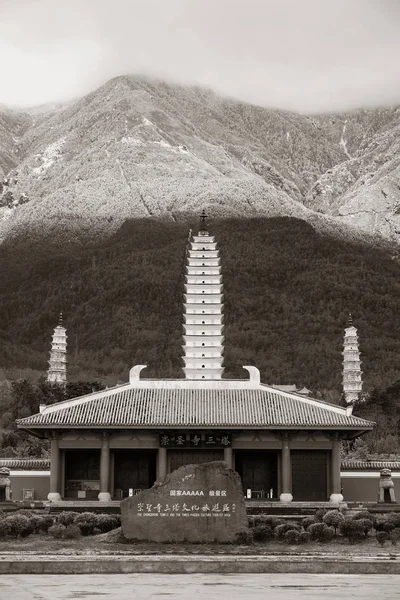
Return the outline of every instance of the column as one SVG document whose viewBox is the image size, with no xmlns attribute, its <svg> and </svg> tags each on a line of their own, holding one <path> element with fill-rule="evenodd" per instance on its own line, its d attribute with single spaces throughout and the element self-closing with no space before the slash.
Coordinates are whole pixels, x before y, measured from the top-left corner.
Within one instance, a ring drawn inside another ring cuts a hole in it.
<svg viewBox="0 0 400 600">
<path fill-rule="evenodd" d="M 158 448 L 157 465 L 157 479 L 159 479 L 163 477 L 167 474 L 167 448 L 163 447 Z"/>
<path fill-rule="evenodd" d="M 341 465 L 340 450 L 340 441 L 339 437 L 336 433 L 332 440 L 331 461 L 331 489 L 330 502 L 343 502 L 343 496 L 341 493 L 341 482 L 340 469 Z"/>
<path fill-rule="evenodd" d="M 100 460 L 100 492 L 98 496 L 99 501 L 105 502 L 109 502 L 111 499 L 111 495 L 109 491 L 110 471 L 110 457 L 109 442 L 109 438 L 107 433 L 103 433 L 102 438 Z"/>
<path fill-rule="evenodd" d="M 47 497 L 49 501 L 54 502 L 61 501 L 61 497 L 59 491 L 60 467 L 59 438 L 58 440 L 57 434 L 53 434 L 51 441 L 51 456 L 50 479 L 50 491 Z"/>
<path fill-rule="evenodd" d="M 286 433 L 284 433 L 282 439 L 281 476 L 281 486 L 282 492 L 280 495 L 280 502 L 290 502 L 293 500 L 292 491 L 292 477 L 291 470 L 292 468 L 291 463 L 290 444 L 289 435 Z"/>
<path fill-rule="evenodd" d="M 233 452 L 232 447 L 225 447 L 224 450 L 224 460 L 226 463 L 228 467 L 228 468 L 233 469 Z"/>
</svg>

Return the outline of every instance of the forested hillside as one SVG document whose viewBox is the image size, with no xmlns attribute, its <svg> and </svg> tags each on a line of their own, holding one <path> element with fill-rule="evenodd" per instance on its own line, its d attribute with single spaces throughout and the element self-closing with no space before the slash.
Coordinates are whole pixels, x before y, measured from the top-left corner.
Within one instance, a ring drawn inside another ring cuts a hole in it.
<svg viewBox="0 0 400 600">
<path fill-rule="evenodd" d="M 398 317 L 400 294 L 400 265 L 389 252 L 321 236 L 303 221 L 289 218 L 225 220 L 211 222 L 211 231 L 216 237 L 221 250 L 225 300 L 225 358 L 226 376 L 244 376 L 241 365 L 252 364 L 260 368 L 265 383 L 295 383 L 316 390 L 340 390 L 343 331 L 350 310 L 359 331 L 366 389 L 385 387 L 398 379 L 400 344 Z M 186 243 L 190 226 L 196 227 L 198 222 L 177 224 L 146 219 L 129 221 L 111 238 L 95 246 L 73 245 L 61 249 L 49 238 L 45 241 L 26 238 L 0 246 L 0 365 L 3 369 L 28 368 L 45 372 L 52 332 L 62 309 L 69 339 L 69 377 L 76 380 L 126 381 L 130 367 L 137 363 L 149 365 L 145 376 L 181 377 L 182 310 Z"/>
</svg>

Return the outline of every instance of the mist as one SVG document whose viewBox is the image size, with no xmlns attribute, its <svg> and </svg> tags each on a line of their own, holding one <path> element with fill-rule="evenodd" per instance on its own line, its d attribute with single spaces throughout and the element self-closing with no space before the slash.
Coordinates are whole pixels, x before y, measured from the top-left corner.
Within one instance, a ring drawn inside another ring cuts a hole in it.
<svg viewBox="0 0 400 600">
<path fill-rule="evenodd" d="M 136 73 L 183 84 L 205 85 L 224 95 L 260 105 L 309 113 L 350 110 L 357 108 L 400 104 L 400 3 L 396 0 L 176 0 L 70 0 L 61 4 L 50 0 L 0 0 L 0 103 L 12 106 L 27 106 L 66 101 L 86 94 L 114 76 Z"/>
</svg>

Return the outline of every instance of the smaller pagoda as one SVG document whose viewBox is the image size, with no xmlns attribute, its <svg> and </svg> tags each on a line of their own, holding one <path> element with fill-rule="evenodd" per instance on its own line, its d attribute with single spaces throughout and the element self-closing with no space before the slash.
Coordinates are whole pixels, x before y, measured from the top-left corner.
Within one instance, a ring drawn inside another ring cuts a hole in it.
<svg viewBox="0 0 400 600">
<path fill-rule="evenodd" d="M 65 385 L 67 380 L 67 340 L 66 329 L 63 325 L 63 320 L 62 313 L 60 313 L 59 322 L 57 326 L 55 327 L 52 340 L 49 363 L 49 368 L 47 372 L 47 381 L 51 383 L 56 383 L 61 385 Z"/>
<path fill-rule="evenodd" d="M 345 330 L 343 357 L 343 390 L 346 403 L 350 407 L 358 400 L 362 391 L 362 376 L 360 355 L 357 329 L 354 327 L 351 314 L 349 314 L 348 326 Z"/>
</svg>

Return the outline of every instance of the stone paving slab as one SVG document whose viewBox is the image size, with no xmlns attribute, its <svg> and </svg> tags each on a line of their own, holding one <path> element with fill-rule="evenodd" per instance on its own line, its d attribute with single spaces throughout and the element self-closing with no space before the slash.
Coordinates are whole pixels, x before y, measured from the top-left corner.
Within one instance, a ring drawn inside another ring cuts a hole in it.
<svg viewBox="0 0 400 600">
<path fill-rule="evenodd" d="M 397 600 L 400 580 L 399 575 L 348 575 L 262 574 L 202 574 L 182 575 L 142 574 L 127 574 L 75 575 L 4 575 L 0 577 L 0 600 L 11 598 L 15 600 L 92 600 L 153 600 L 163 597 L 168 597 L 174 600 L 319 600 L 374 600 L 380 598 L 387 600 Z"/>
</svg>

